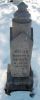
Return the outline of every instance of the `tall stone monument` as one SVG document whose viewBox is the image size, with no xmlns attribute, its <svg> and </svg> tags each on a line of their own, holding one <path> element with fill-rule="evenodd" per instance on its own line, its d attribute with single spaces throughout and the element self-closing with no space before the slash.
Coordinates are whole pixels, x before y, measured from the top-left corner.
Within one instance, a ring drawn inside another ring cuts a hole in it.
<svg viewBox="0 0 40 100">
<path fill-rule="evenodd" d="M 22 2 L 18 5 L 18 9 L 14 14 L 14 18 L 12 20 L 12 27 L 10 29 L 10 52 L 11 64 L 8 65 L 7 76 L 7 80 L 5 88 L 5 92 L 8 94 L 10 94 L 10 92 L 15 91 L 23 91 L 21 90 L 25 91 L 23 90 L 28 91 L 26 90 L 31 91 L 32 91 L 33 83 L 33 73 L 31 67 L 31 58 L 32 54 L 33 40 L 33 28 L 31 26 L 31 22 L 30 15 L 27 9 L 28 6 L 23 2 Z"/>
</svg>

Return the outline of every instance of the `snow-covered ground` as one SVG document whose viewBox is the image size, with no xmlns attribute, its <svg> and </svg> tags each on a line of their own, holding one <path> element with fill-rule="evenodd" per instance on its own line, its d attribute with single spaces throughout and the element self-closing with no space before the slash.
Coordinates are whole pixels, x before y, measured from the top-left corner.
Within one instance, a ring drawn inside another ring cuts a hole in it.
<svg viewBox="0 0 40 100">
<path fill-rule="evenodd" d="M 31 99 L 36 100 L 40 100 L 40 3 L 27 3 L 28 5 L 29 12 L 31 13 L 32 23 L 34 35 L 34 40 L 33 49 L 32 56 L 32 60 L 31 64 L 32 62 L 32 67 L 34 74 L 34 90 L 35 96 L 32 98 L 29 96 L 30 92 L 14 92 L 10 95 L 12 96 L 7 96 L 4 91 L 4 87 L 6 82 L 6 76 L 7 68 L 7 64 L 10 63 L 10 26 L 12 25 L 13 11 L 14 11 L 18 8 L 11 3 L 0 3 L 0 100 L 12 100 L 10 99 L 15 100 L 33 100 Z"/>
</svg>

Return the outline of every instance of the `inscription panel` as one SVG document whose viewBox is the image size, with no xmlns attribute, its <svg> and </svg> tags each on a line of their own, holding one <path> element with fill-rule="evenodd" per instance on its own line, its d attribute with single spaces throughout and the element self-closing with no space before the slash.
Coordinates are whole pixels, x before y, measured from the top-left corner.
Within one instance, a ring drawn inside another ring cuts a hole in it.
<svg viewBox="0 0 40 100">
<path fill-rule="evenodd" d="M 28 36 L 27 38 L 25 34 L 23 34 L 19 35 L 16 39 L 13 40 L 15 41 L 12 41 L 11 46 L 11 62 L 13 66 L 12 70 L 12 74 L 18 76 L 25 76 L 23 75 L 27 76 L 29 75 L 30 68 L 31 56 L 31 52 L 32 46 L 31 42 L 28 38 Z M 31 44 L 31 45 L 30 46 L 30 44 Z M 24 73 L 25 74 L 23 74 L 23 73 Z"/>
<path fill-rule="evenodd" d="M 14 50 L 13 54 L 12 59 L 14 66 L 19 67 L 23 67 L 23 66 L 27 67 L 28 66 L 28 62 L 30 58 L 30 56 L 27 49 L 25 48 L 24 50 L 22 49 L 23 50 L 19 49 Z"/>
</svg>

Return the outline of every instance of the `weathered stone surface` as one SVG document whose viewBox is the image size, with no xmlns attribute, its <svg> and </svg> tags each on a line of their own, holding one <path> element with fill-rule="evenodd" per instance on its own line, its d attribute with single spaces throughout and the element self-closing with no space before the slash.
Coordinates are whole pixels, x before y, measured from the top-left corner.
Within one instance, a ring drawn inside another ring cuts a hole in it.
<svg viewBox="0 0 40 100">
<path fill-rule="evenodd" d="M 31 65 L 30 68 L 30 73 L 29 77 L 14 77 L 11 75 L 11 71 L 12 65 L 11 64 L 9 65 L 8 66 L 7 79 L 6 87 L 5 88 L 5 93 L 9 95 L 11 95 L 9 94 L 13 91 L 32 91 L 33 89 L 33 73 L 31 69 Z"/>
<path fill-rule="evenodd" d="M 15 23 L 14 21 L 12 29 L 13 34 L 13 38 L 15 38 L 15 36 L 16 36 L 20 33 L 24 33 L 25 34 L 26 32 L 26 36 L 28 34 L 30 38 L 31 36 L 31 32 L 30 23 L 26 24 L 20 24 L 22 23 L 18 24 L 20 23 Z"/>
<path fill-rule="evenodd" d="M 31 60 L 32 46 L 32 42 L 28 36 L 25 35 L 27 34 L 22 33 L 16 37 L 11 43 L 11 62 L 14 67 L 13 66 L 11 71 L 12 75 L 16 77 L 17 76 L 18 77 L 22 77 L 26 76 L 27 77 L 29 75 L 30 71 Z M 21 41 L 20 42 L 20 40 L 21 40 Z"/>
<path fill-rule="evenodd" d="M 7 81 L 5 89 L 5 92 L 8 94 L 10 94 L 11 91 L 22 90 L 30 90 L 31 91 L 32 90 L 33 82 L 33 73 L 31 67 L 31 58 L 32 54 L 33 40 L 33 28 L 31 28 L 31 22 L 30 15 L 26 8 L 27 8 L 27 4 L 26 6 L 24 2 L 21 2 L 18 6 L 18 10 L 14 13 L 14 17 L 12 21 L 12 27 L 10 29 L 10 53 L 11 61 L 11 65 L 8 65 L 7 77 Z"/>
<path fill-rule="evenodd" d="M 27 23 L 30 23 L 31 24 L 30 14 L 27 9 L 27 5 L 23 2 L 22 2 L 18 5 L 18 9 L 14 14 L 13 22 L 22 23 L 20 24 L 25 23 L 23 24 Z"/>
<path fill-rule="evenodd" d="M 11 46 L 10 44 L 11 48 L 10 52 L 11 54 L 11 62 L 12 66 L 15 66 L 11 68 L 11 73 L 14 77 L 18 76 L 16 77 L 23 77 L 27 76 L 25 77 L 29 76 L 30 71 L 31 59 L 32 50 L 33 42 L 31 38 L 31 24 L 30 15 L 27 10 L 27 8 L 28 6 L 24 3 L 23 2 L 18 5 L 18 10 L 15 12 L 14 17 L 12 21 L 12 29 L 11 27 L 12 32 L 9 34 L 12 34 Z"/>
</svg>

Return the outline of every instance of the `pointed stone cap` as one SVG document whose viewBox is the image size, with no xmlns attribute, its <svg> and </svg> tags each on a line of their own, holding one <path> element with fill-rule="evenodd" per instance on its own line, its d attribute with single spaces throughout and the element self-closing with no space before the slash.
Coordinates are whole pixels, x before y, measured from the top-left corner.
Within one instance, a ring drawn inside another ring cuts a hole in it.
<svg viewBox="0 0 40 100">
<path fill-rule="evenodd" d="M 14 14 L 13 22 L 14 21 L 18 23 L 29 23 L 31 21 L 29 12 L 27 10 L 28 6 L 23 2 L 22 2 L 18 5 L 18 9 Z"/>
<path fill-rule="evenodd" d="M 22 10 L 22 11 L 27 9 L 29 7 L 23 2 L 21 2 L 18 6 L 18 10 Z"/>
</svg>

